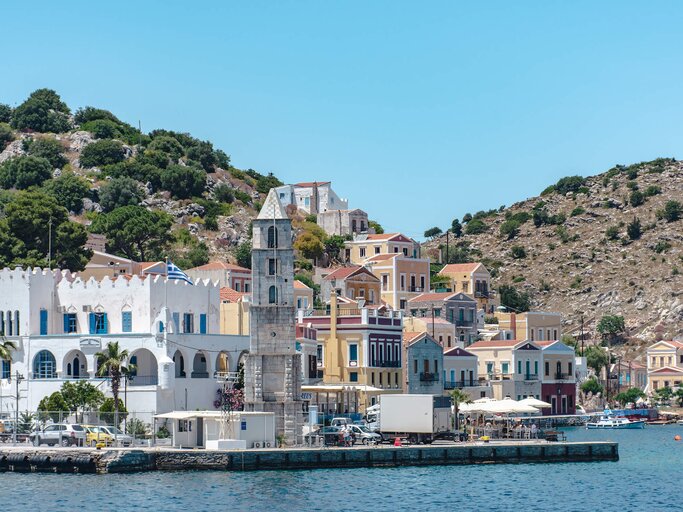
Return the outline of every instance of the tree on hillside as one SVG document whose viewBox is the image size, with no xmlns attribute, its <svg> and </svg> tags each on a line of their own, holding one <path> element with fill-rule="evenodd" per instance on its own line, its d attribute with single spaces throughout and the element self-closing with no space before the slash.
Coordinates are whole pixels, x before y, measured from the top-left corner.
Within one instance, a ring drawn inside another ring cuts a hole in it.
<svg viewBox="0 0 683 512">
<path fill-rule="evenodd" d="M 603 339 L 612 343 L 618 340 L 621 335 L 625 332 L 625 324 L 624 317 L 617 315 L 604 315 L 600 320 L 596 328 L 597 332 L 601 335 Z"/>
<path fill-rule="evenodd" d="M 38 89 L 32 93 L 25 101 L 14 110 L 11 119 L 11 124 L 13 128 L 21 130 L 33 130 L 39 132 L 45 132 L 62 133 L 71 129 L 71 123 L 69 119 L 70 110 L 55 91 L 48 89 Z"/>
<path fill-rule="evenodd" d="M 519 292 L 514 286 L 508 285 L 501 285 L 498 289 L 501 305 L 511 309 L 514 311 L 525 312 L 530 310 L 531 304 L 531 300 L 529 294 L 526 292 Z"/>
<path fill-rule="evenodd" d="M 472 220 L 472 216 L 470 213 L 466 213 L 463 217 L 462 221 L 463 223 L 467 223 L 471 221 Z"/>
<path fill-rule="evenodd" d="M 184 148 L 175 138 L 167 136 L 161 136 L 153 139 L 151 143 L 147 146 L 147 151 L 156 151 L 164 153 L 173 163 L 177 163 L 180 158 L 184 155 Z"/>
<path fill-rule="evenodd" d="M 0 152 L 4 150 L 6 146 L 14 140 L 14 136 L 13 132 L 11 128 L 8 124 L 0 122 Z"/>
<path fill-rule="evenodd" d="M 125 156 L 122 143 L 118 141 L 109 139 L 102 139 L 87 145 L 81 152 L 79 161 L 81 166 L 86 168 L 95 167 L 102 167 L 108 165 L 115 164 L 124 160 Z"/>
<path fill-rule="evenodd" d="M 585 350 L 586 362 L 587 366 L 591 368 L 595 371 L 596 375 L 599 375 L 603 368 L 607 366 L 609 362 L 609 358 L 607 352 L 603 348 L 593 345 L 595 346 L 590 346 Z"/>
<path fill-rule="evenodd" d="M 0 220 L 0 266 L 21 265 L 25 267 L 46 267 L 49 246 L 50 222 L 52 237 L 52 251 L 51 266 L 78 271 L 83 270 L 92 253 L 83 247 L 88 238 L 84 226 L 68 220 L 68 211 L 52 197 L 42 192 L 29 191 L 16 194 L 4 207 L 5 218 Z"/>
<path fill-rule="evenodd" d="M 518 220 L 510 219 L 502 223 L 500 227 L 500 234 L 508 239 L 506 240 L 511 240 L 516 237 L 519 233 L 521 224 Z"/>
<path fill-rule="evenodd" d="M 19 156 L 5 161 L 0 167 L 0 186 L 6 189 L 15 188 L 20 190 L 24 190 L 32 186 L 39 186 L 52 177 L 52 168 L 48 159 L 31 156 Z"/>
<path fill-rule="evenodd" d="M 246 241 L 239 245 L 235 251 L 235 256 L 238 265 L 244 268 L 251 268 L 252 262 L 251 258 L 252 256 L 252 245 L 250 241 Z"/>
<path fill-rule="evenodd" d="M 636 403 L 638 399 L 647 397 L 646 395 L 642 390 L 638 388 L 632 387 L 625 391 L 621 392 L 615 396 L 615 400 L 625 407 L 629 403 Z"/>
<path fill-rule="evenodd" d="M 432 227 L 424 232 L 424 237 L 427 238 L 434 238 L 442 234 L 442 230 L 438 227 Z"/>
<path fill-rule="evenodd" d="M 673 222 L 679 220 L 683 214 L 683 207 L 680 202 L 674 200 L 666 201 L 664 208 L 656 212 L 657 219 L 664 219 L 668 222 Z"/>
<path fill-rule="evenodd" d="M 462 226 L 458 219 L 456 218 L 452 220 L 451 228 L 451 232 L 452 232 L 454 236 L 458 238 L 462 236 Z"/>
<path fill-rule="evenodd" d="M 590 393 L 596 395 L 604 392 L 603 386 L 599 383 L 597 379 L 592 377 L 585 381 L 581 384 L 580 388 L 583 393 Z"/>
<path fill-rule="evenodd" d="M 87 181 L 71 172 L 64 172 L 57 178 L 47 181 L 44 186 L 45 192 L 55 198 L 59 204 L 65 207 L 69 212 L 80 213 L 83 208 L 83 199 L 87 194 L 90 188 Z"/>
<path fill-rule="evenodd" d="M 113 179 L 101 187 L 99 193 L 100 204 L 105 212 L 109 212 L 119 207 L 139 204 L 145 195 L 136 181 L 128 177 L 123 176 L 118 178 Z"/>
<path fill-rule="evenodd" d="M 483 233 L 487 231 L 488 227 L 482 220 L 478 219 L 471 219 L 467 224 L 465 228 L 465 233 L 469 235 L 474 235 Z"/>
<path fill-rule="evenodd" d="M 373 229 L 374 230 L 376 234 L 383 234 L 384 230 L 382 226 L 377 222 L 372 220 L 368 220 L 368 227 Z"/>
<path fill-rule="evenodd" d="M 113 210 L 112 212 L 98 215 L 89 229 L 94 233 L 104 234 L 107 238 L 107 246 L 108 250 L 136 261 L 148 261 L 152 258 L 161 259 L 172 238 L 170 230 L 172 225 L 172 219 L 168 214 L 158 211 L 151 211 L 139 206 L 126 206 Z"/>
<path fill-rule="evenodd" d="M 633 221 L 627 225 L 627 233 L 628 237 L 632 240 L 636 240 L 640 238 L 642 234 L 642 229 L 640 220 L 636 217 L 634 217 Z"/>
<path fill-rule="evenodd" d="M 314 260 L 322 256 L 324 250 L 324 246 L 321 240 L 314 234 L 309 232 L 305 232 L 300 234 L 296 241 L 294 243 L 294 248 L 302 254 L 306 258 Z"/>
<path fill-rule="evenodd" d="M 195 196 L 200 196 L 204 191 L 206 184 L 206 174 L 203 170 L 188 166 L 184 166 L 177 164 L 172 164 L 161 172 L 161 187 L 165 190 L 170 191 L 174 198 L 181 199 L 186 199 Z"/>
<path fill-rule="evenodd" d="M 51 138 L 37 138 L 35 139 L 25 139 L 23 142 L 23 149 L 31 156 L 42 158 L 48 160 L 52 168 L 61 168 L 68 163 L 68 159 L 64 156 L 64 148 L 60 142 Z"/>
<path fill-rule="evenodd" d="M 0 103 L 0 123 L 8 123 L 10 122 L 13 111 L 13 110 L 9 105 Z"/>
</svg>

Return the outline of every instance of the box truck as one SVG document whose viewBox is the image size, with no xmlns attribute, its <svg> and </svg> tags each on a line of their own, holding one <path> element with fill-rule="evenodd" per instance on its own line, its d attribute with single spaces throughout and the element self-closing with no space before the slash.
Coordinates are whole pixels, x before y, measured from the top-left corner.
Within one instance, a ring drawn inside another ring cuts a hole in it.
<svg viewBox="0 0 683 512">
<path fill-rule="evenodd" d="M 422 394 L 388 394 L 379 396 L 379 412 L 378 419 L 379 431 L 385 442 L 390 442 L 397 438 L 406 439 L 412 443 L 430 443 L 437 439 L 453 439 L 453 430 L 451 406 L 449 397 Z"/>
</svg>

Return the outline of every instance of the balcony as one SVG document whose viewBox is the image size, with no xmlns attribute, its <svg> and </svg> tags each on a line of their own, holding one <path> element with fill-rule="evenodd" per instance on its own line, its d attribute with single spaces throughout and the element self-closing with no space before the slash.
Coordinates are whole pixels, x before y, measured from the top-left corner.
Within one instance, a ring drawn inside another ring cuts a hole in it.
<svg viewBox="0 0 683 512">
<path fill-rule="evenodd" d="M 438 382 L 439 380 L 439 375 L 436 373 L 421 372 L 419 377 L 421 382 Z"/>
<path fill-rule="evenodd" d="M 456 326 L 457 327 L 471 327 L 474 325 L 474 321 L 468 320 L 462 320 L 458 319 L 453 321 L 453 322 Z"/>
<path fill-rule="evenodd" d="M 555 380 L 570 380 L 572 377 L 572 375 L 567 373 L 558 372 L 556 373 L 555 374 Z"/>
<path fill-rule="evenodd" d="M 527 381 L 534 381 L 538 380 L 538 375 L 536 374 L 528 373 L 524 375 L 524 380 Z"/>
<path fill-rule="evenodd" d="M 207 372 L 197 372 L 193 371 L 192 373 L 191 371 L 191 378 L 209 378 L 209 373 Z"/>
<path fill-rule="evenodd" d="M 384 361 L 372 361 L 371 365 L 369 365 L 373 367 L 384 368 L 401 368 L 401 361 L 386 360 Z"/>
<path fill-rule="evenodd" d="M 409 286 L 407 291 L 412 292 L 418 293 L 422 293 L 426 290 L 422 287 L 413 286 Z"/>
<path fill-rule="evenodd" d="M 468 387 L 473 387 L 483 385 L 476 381 L 444 381 L 444 389 L 450 390 L 453 389 L 458 389 Z"/>
<path fill-rule="evenodd" d="M 131 386 L 141 386 L 158 385 L 158 375 L 136 375 L 128 377 L 128 384 Z"/>
</svg>

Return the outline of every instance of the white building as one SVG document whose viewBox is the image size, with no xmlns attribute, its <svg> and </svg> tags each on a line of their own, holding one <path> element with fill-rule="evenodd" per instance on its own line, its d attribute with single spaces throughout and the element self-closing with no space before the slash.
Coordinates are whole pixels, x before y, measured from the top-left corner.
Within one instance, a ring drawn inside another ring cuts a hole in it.
<svg viewBox="0 0 683 512">
<path fill-rule="evenodd" d="M 219 335 L 219 287 L 207 282 L 199 282 L 194 285 L 178 280 L 166 280 L 163 276 L 146 277 L 124 275 L 114 278 L 82 280 L 78 275 L 65 271 L 6 269 L 0 270 L 0 332 L 18 345 L 9 368 L 5 361 L 0 381 L 0 410 L 4 415 L 13 412 L 16 406 L 14 378 L 17 372 L 24 378 L 19 385 L 19 411 L 36 410 L 42 398 L 60 389 L 63 382 L 74 379 L 88 379 L 106 393 L 110 393 L 107 381 L 96 376 L 97 364 L 95 353 L 104 350 L 109 342 L 119 342 L 121 349 L 129 352 L 129 362 L 135 365 L 135 373 L 125 384 L 126 407 L 130 412 L 159 413 L 175 410 L 211 409 L 219 385 L 215 377 L 215 372 L 236 371 L 239 360 L 246 355 L 249 345 L 248 336 Z M 122 383 L 121 398 L 125 394 Z"/>
<path fill-rule="evenodd" d="M 331 210 L 348 210 L 348 200 L 340 198 L 331 188 L 331 182 L 307 182 L 290 185 L 285 185 L 275 188 L 279 200 L 282 206 L 294 205 L 299 209 L 311 214 L 315 214 Z"/>
</svg>

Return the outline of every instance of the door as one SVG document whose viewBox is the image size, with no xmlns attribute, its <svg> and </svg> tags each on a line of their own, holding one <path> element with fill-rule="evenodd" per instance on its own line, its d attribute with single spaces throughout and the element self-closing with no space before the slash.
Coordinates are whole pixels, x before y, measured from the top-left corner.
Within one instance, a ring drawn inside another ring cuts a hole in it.
<svg viewBox="0 0 683 512">
<path fill-rule="evenodd" d="M 557 398 L 556 396 L 552 396 L 551 399 L 551 414 L 553 414 L 553 415 L 557 413 Z"/>
<path fill-rule="evenodd" d="M 196 431 L 197 441 L 197 446 L 199 447 L 203 447 L 204 445 L 203 432 L 204 434 L 203 423 L 204 419 L 198 416 L 197 421 Z"/>
<path fill-rule="evenodd" d="M 72 374 L 73 378 L 77 379 L 80 378 L 80 359 L 76 356 L 73 361 L 72 370 Z"/>
<path fill-rule="evenodd" d="M 562 410 L 562 414 L 567 414 L 567 398 L 566 396 L 562 396 L 561 401 Z"/>
<path fill-rule="evenodd" d="M 40 335 L 47 335 L 48 327 L 48 311 L 44 309 L 40 309 Z"/>
</svg>

